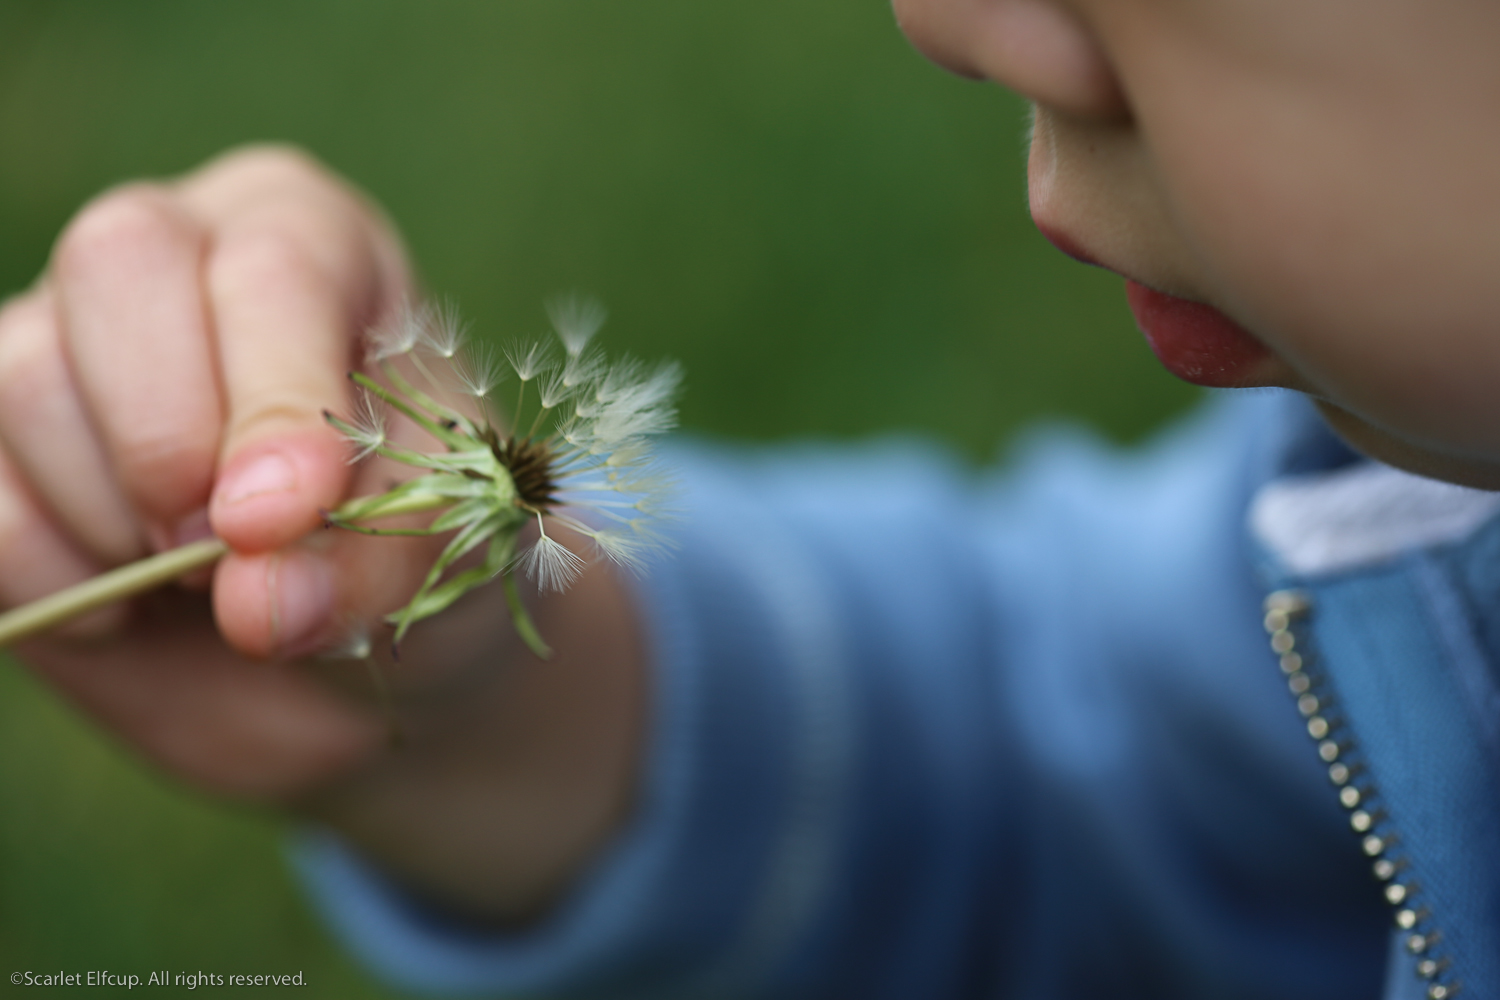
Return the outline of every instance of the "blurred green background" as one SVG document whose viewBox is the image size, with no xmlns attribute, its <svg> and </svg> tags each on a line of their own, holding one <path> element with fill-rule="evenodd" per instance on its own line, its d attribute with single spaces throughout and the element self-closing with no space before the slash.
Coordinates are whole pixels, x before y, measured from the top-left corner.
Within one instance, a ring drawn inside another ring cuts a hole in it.
<svg viewBox="0 0 1500 1000">
<path fill-rule="evenodd" d="M 609 304 L 608 346 L 681 359 L 689 374 L 682 421 L 692 431 L 744 439 L 846 438 L 899 429 L 920 431 L 978 461 L 989 461 L 1021 423 L 1054 416 L 1081 420 L 1122 441 L 1136 438 L 1195 398 L 1158 369 L 1131 323 L 1117 278 L 1073 264 L 1047 246 L 1028 223 L 1024 192 L 1024 105 L 1010 94 L 948 77 L 909 50 L 882 0 L 767 0 L 756 4 L 638 0 L 147 2 L 0 0 L 0 293 L 20 289 L 40 271 L 57 230 L 90 195 L 127 177 L 173 175 L 238 142 L 272 139 L 301 143 L 369 191 L 399 223 L 432 291 L 453 299 L 485 335 L 534 334 L 544 329 L 543 299 L 559 290 L 587 289 Z M 283 869 L 275 819 L 195 798 L 138 766 L 10 664 L 0 663 L 0 970 L 53 970 L 306 972 L 316 996 L 385 996 L 325 938 Z"/>
</svg>

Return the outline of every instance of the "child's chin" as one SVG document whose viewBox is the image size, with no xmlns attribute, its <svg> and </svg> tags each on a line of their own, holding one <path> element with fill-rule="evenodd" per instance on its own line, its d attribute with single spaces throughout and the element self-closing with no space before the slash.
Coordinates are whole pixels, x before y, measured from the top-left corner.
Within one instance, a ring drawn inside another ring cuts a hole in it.
<svg viewBox="0 0 1500 1000">
<path fill-rule="evenodd" d="M 1373 459 L 1417 475 L 1484 490 L 1500 491 L 1500 461 L 1492 462 L 1456 456 L 1431 450 L 1402 439 L 1325 400 L 1317 399 L 1316 403 L 1326 422 L 1350 446 Z"/>
</svg>

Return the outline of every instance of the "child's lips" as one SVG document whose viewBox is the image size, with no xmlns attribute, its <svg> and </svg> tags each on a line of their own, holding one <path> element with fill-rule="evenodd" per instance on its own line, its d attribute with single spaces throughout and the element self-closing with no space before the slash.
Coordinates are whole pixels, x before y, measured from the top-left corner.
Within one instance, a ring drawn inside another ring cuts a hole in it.
<svg viewBox="0 0 1500 1000">
<path fill-rule="evenodd" d="M 1273 355 L 1259 340 L 1224 314 L 1209 306 L 1171 296 L 1126 279 L 1127 298 L 1137 324 L 1160 361 L 1171 373 L 1188 382 L 1209 387 L 1238 387 L 1272 384 L 1262 376 Z"/>
<path fill-rule="evenodd" d="M 1161 363 L 1174 375 L 1188 382 L 1209 387 L 1279 386 L 1310 391 L 1290 368 L 1249 332 L 1213 307 L 1168 295 L 1126 278 L 1127 298 L 1138 326 Z M 1034 218 L 1040 233 L 1057 249 L 1079 262 L 1119 273 L 1117 269 L 1102 262 L 1063 229 Z"/>
</svg>

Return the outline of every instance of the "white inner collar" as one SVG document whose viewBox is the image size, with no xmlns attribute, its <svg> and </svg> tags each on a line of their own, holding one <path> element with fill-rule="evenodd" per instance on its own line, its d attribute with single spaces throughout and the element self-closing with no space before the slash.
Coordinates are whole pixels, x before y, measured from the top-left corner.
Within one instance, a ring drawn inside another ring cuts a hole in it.
<svg viewBox="0 0 1500 1000">
<path fill-rule="evenodd" d="M 1252 533 L 1292 572 L 1299 575 L 1328 574 L 1389 560 L 1409 550 L 1458 541 L 1472 534 L 1500 510 L 1500 493 L 1477 490 L 1413 475 L 1371 461 L 1331 471 L 1274 480 L 1259 490 L 1253 498 L 1248 517 Z"/>
</svg>

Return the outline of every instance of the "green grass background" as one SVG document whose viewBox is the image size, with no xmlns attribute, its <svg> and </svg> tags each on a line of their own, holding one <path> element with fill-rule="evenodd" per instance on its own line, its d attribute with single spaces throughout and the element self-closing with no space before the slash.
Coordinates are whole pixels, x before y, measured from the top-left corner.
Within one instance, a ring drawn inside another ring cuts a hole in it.
<svg viewBox="0 0 1500 1000">
<path fill-rule="evenodd" d="M 235 143 L 271 139 L 301 143 L 372 193 L 400 224 L 432 290 L 453 299 L 485 335 L 535 334 L 544 328 L 543 299 L 559 290 L 588 289 L 610 305 L 609 346 L 681 359 L 689 374 L 682 421 L 690 430 L 741 439 L 850 438 L 892 430 L 918 431 L 987 462 L 1021 423 L 1057 416 L 1081 420 L 1120 440 L 1135 439 L 1195 397 L 1160 371 L 1132 327 L 1117 278 L 1073 264 L 1048 247 L 1028 224 L 1024 193 L 1024 105 L 1011 94 L 947 77 L 909 50 L 882 0 L 764 0 L 758 3 L 578 0 L 259 0 L 251 2 L 0 0 L 0 293 L 20 289 L 40 271 L 57 230 L 92 193 L 128 177 L 172 175 Z M 12 970 L 304 971 L 313 985 L 302 996 L 385 996 L 327 940 L 282 867 L 277 820 L 192 796 L 141 767 L 8 662 L 0 665 L 0 992 Z"/>
</svg>

